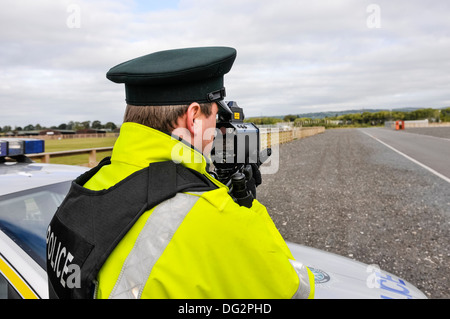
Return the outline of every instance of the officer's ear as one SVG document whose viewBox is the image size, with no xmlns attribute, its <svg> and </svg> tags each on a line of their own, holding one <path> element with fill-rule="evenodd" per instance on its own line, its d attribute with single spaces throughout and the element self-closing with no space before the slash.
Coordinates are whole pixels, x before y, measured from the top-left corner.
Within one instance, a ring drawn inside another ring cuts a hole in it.
<svg viewBox="0 0 450 319">
<path fill-rule="evenodd" d="M 200 105 L 196 102 L 194 102 L 190 104 L 186 113 L 186 127 L 192 135 L 193 137 L 195 132 L 194 129 L 194 125 L 195 121 L 199 116 L 201 114 L 201 110 Z"/>
</svg>

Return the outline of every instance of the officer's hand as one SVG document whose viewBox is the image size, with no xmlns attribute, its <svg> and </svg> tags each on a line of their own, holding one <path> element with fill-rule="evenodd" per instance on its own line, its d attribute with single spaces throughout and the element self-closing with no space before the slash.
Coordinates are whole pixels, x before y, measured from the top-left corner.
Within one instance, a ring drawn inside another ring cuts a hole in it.
<svg viewBox="0 0 450 319">
<path fill-rule="evenodd" d="M 262 177 L 259 169 L 257 165 L 255 164 L 250 164 L 245 167 L 244 172 L 246 177 L 247 185 L 247 189 L 251 191 L 254 198 L 256 198 L 256 187 L 260 185 L 262 182 Z"/>
</svg>

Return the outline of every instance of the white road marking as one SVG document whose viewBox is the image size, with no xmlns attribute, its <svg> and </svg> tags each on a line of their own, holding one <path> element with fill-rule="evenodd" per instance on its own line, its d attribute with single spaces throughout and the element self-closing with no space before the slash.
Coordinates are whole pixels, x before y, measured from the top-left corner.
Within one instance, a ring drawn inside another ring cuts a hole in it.
<svg viewBox="0 0 450 319">
<path fill-rule="evenodd" d="M 391 146 L 382 141 L 374 136 L 364 131 L 361 131 L 365 134 L 394 151 L 408 159 L 418 165 L 424 168 L 445 181 L 449 183 L 450 183 L 450 178 L 447 177 L 438 172 L 422 163 L 414 159 Z"/>
</svg>

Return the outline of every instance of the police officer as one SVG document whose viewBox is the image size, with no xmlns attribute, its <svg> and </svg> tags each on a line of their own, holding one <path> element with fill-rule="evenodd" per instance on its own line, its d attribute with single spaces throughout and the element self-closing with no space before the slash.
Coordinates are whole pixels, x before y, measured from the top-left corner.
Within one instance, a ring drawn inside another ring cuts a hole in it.
<svg viewBox="0 0 450 319">
<path fill-rule="evenodd" d="M 110 69 L 106 77 L 115 83 L 125 83 L 127 108 L 120 134 L 115 144 L 110 161 L 96 170 L 82 186 L 92 197 L 101 198 L 102 194 L 118 187 L 147 167 L 169 161 L 179 164 L 205 183 L 208 187 L 182 191 L 141 213 L 107 256 L 96 276 L 94 298 L 312 298 L 314 294 L 314 280 L 310 270 L 294 259 L 263 205 L 255 199 L 250 209 L 235 203 L 228 193 L 228 188 L 213 178 L 207 171 L 207 161 L 213 140 L 216 116 L 219 110 L 230 111 L 224 101 L 225 91 L 223 84 L 224 75 L 230 71 L 236 57 L 236 49 L 225 47 L 202 47 L 157 52 L 122 63 Z M 120 215 L 121 211 L 132 204 L 126 195 L 122 199 L 112 196 L 117 202 L 102 215 Z M 164 179 L 164 171 L 157 180 L 150 178 L 149 185 L 157 190 Z M 130 196 L 141 190 L 133 189 Z"/>
</svg>

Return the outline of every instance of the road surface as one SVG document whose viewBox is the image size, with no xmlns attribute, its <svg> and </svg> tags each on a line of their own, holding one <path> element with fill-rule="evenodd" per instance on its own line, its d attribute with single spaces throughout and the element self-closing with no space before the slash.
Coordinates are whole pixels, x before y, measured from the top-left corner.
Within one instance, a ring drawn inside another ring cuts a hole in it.
<svg viewBox="0 0 450 319">
<path fill-rule="evenodd" d="M 440 158 L 448 152 L 444 148 L 449 142 L 431 138 L 427 139 L 404 132 L 389 132 L 382 129 L 331 129 L 322 134 L 280 145 L 278 172 L 263 175 L 263 184 L 257 188 L 257 197 L 267 208 L 276 226 L 286 240 L 332 252 L 355 259 L 370 265 L 374 264 L 412 283 L 431 298 L 450 298 L 450 183 L 423 166 L 428 166 L 446 177 L 448 173 Z M 423 165 L 417 164 L 411 157 L 416 157 Z M 399 152 L 392 148 L 398 146 Z"/>
<path fill-rule="evenodd" d="M 397 131 L 389 129 L 377 128 L 370 129 L 364 129 L 361 131 L 374 138 L 396 151 L 400 154 L 412 160 L 417 164 L 428 169 L 432 172 L 450 182 L 450 139 L 427 135 L 402 131 Z"/>
</svg>

